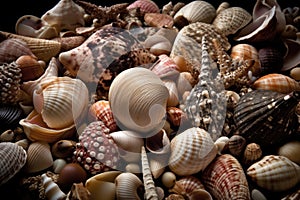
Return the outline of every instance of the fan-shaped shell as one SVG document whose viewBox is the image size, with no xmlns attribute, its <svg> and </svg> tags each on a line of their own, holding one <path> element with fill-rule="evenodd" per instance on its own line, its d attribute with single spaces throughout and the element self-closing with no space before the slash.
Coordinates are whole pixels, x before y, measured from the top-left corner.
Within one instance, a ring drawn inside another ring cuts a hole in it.
<svg viewBox="0 0 300 200">
<path fill-rule="evenodd" d="M 0 151 L 1 157 L 0 164 L 1 168 L 0 175 L 0 185 L 4 184 L 5 183 L 10 180 L 13 176 L 21 170 L 25 164 L 27 159 L 27 154 L 25 150 L 20 146 L 14 143 L 8 142 L 1 142 L 0 145 Z"/>
<path fill-rule="evenodd" d="M 189 175 L 197 173 L 205 169 L 210 162 L 214 159 L 217 153 L 217 148 L 216 148 L 212 139 L 209 133 L 203 129 L 194 127 L 188 129 L 181 133 L 175 136 L 171 141 L 171 154 L 169 160 L 169 167 L 172 171 L 178 175 Z"/>
<path fill-rule="evenodd" d="M 116 77 L 112 83 L 109 93 L 109 100 L 112 111 L 119 127 L 124 130 L 128 129 L 139 133 L 142 138 L 157 133 L 164 126 L 166 110 L 166 105 L 169 94 L 168 90 L 158 76 L 148 69 L 139 67 L 125 70 Z"/>
</svg>

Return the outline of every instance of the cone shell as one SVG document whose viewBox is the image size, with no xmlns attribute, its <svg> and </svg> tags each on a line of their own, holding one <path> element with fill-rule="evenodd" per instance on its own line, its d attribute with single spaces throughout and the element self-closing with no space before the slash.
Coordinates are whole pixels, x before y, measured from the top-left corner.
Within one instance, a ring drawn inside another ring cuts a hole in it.
<svg viewBox="0 0 300 200">
<path fill-rule="evenodd" d="M 295 91 L 299 91 L 300 89 L 300 83 L 286 75 L 276 73 L 272 73 L 263 76 L 256 80 L 253 84 L 253 88 L 258 89 L 265 90 L 269 90 L 287 94 L 292 92 Z"/>
<path fill-rule="evenodd" d="M 27 154 L 25 150 L 20 146 L 14 143 L 8 142 L 1 142 L 0 145 L 0 151 L 1 157 L 0 164 L 1 168 L 0 175 L 0 185 L 4 184 L 8 181 L 16 174 L 22 169 L 26 162 L 27 158 Z"/>
<path fill-rule="evenodd" d="M 205 169 L 210 162 L 214 159 L 217 153 L 217 149 L 215 146 L 210 134 L 203 129 L 193 127 L 195 128 L 190 128 L 179 134 L 174 137 L 171 141 L 171 154 L 169 160 L 169 168 L 175 173 L 180 176 L 185 175 L 189 175 L 197 173 Z M 186 166 L 190 166 L 187 168 Z"/>
<path fill-rule="evenodd" d="M 219 29 L 220 29 L 223 34 L 227 35 L 234 34 L 239 30 L 246 26 L 252 19 L 252 17 L 250 13 L 244 9 L 240 7 L 230 7 L 220 12 L 215 18 L 212 23 L 215 26 Z"/>
<path fill-rule="evenodd" d="M 201 176 L 202 183 L 203 183 L 208 191 L 212 196 L 215 199 L 233 200 L 244 199 L 250 200 L 250 193 L 246 176 L 240 163 L 236 158 L 229 154 L 224 154 L 219 156 L 212 162 L 210 164 L 203 172 Z"/>
<path fill-rule="evenodd" d="M 300 182 L 300 166 L 299 166 L 285 157 L 283 156 L 271 155 L 267 155 L 257 162 L 251 165 L 247 170 L 247 175 L 259 186 L 265 189 L 275 192 L 286 191 L 292 188 Z"/>
<path fill-rule="evenodd" d="M 299 165 L 300 165 L 300 158 L 298 153 L 300 149 L 300 141 L 294 140 L 289 142 L 288 142 L 280 147 L 279 147 L 278 151 L 278 155 L 283 156 L 284 156 Z"/>
</svg>

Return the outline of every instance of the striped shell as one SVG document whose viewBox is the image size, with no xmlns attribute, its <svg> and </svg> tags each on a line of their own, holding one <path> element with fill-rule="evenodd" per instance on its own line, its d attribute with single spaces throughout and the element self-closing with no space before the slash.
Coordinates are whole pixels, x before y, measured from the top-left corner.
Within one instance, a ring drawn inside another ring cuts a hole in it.
<svg viewBox="0 0 300 200">
<path fill-rule="evenodd" d="M 190 175 L 189 176 L 185 176 L 180 178 L 179 180 L 175 181 L 175 185 L 170 189 L 169 188 L 169 192 L 180 194 L 184 196 L 186 196 L 193 192 L 193 191 L 201 189 L 205 189 L 204 185 L 203 184 L 200 179 L 194 176 Z"/>
<path fill-rule="evenodd" d="M 24 113 L 20 106 L 14 105 L 3 105 L 1 106 L 0 107 L 0 122 L 1 126 L 0 130 L 4 130 L 3 131 L 7 129 L 15 126 L 18 125 L 19 121 L 20 120 L 24 117 Z"/>
<path fill-rule="evenodd" d="M 284 61 L 284 57 L 283 53 L 278 46 L 280 46 L 277 44 L 273 44 L 275 45 L 267 45 L 263 47 L 258 50 L 258 55 L 261 65 L 261 70 L 263 75 L 265 75 L 271 73 L 277 73 L 282 69 Z"/>
<path fill-rule="evenodd" d="M 215 18 L 212 23 L 212 24 L 220 30 L 223 34 L 227 35 L 234 34 L 248 24 L 252 19 L 252 17 L 250 13 L 246 10 L 240 7 L 230 7 L 220 12 Z"/>
<path fill-rule="evenodd" d="M 203 172 L 201 176 L 202 183 L 204 184 L 206 188 L 213 197 L 214 199 L 233 200 L 238 200 L 242 199 L 246 200 L 250 200 L 250 193 L 246 176 L 240 163 L 236 158 L 229 154 L 224 154 L 217 157 L 210 164 Z"/>
<path fill-rule="evenodd" d="M 203 129 L 194 127 L 188 129 L 181 133 L 175 136 L 171 141 L 171 154 L 169 160 L 169 168 L 176 174 L 181 176 L 185 175 L 189 175 L 197 173 L 205 169 L 210 162 L 214 159 L 217 153 L 217 149 L 214 144 L 213 140 L 211 138 L 209 133 Z"/>
<path fill-rule="evenodd" d="M 300 166 L 299 166 L 285 157 L 276 155 L 267 155 L 257 162 L 251 165 L 247 170 L 247 175 L 259 186 L 265 189 L 275 192 L 286 191 L 292 188 L 300 182 Z"/>
<path fill-rule="evenodd" d="M 267 90 L 275 91 L 281 93 L 287 94 L 292 92 L 295 91 L 299 91 L 300 89 L 300 83 L 286 75 L 276 73 L 273 73 L 262 76 L 253 83 L 252 87 L 256 89 Z"/>
<path fill-rule="evenodd" d="M 234 135 L 230 137 L 228 143 L 228 149 L 231 154 L 232 155 L 238 158 L 242 153 L 244 150 L 246 146 L 246 142 L 245 138 L 240 135 Z"/>
<path fill-rule="evenodd" d="M 259 160 L 262 156 L 262 151 L 260 145 L 259 145 L 255 143 L 248 143 L 246 147 L 243 154 L 243 158 L 242 160 L 244 165 L 249 166 L 253 164 L 255 162 Z"/>
<path fill-rule="evenodd" d="M 27 154 L 25 150 L 20 146 L 14 143 L 8 142 L 1 142 L 0 145 L 0 152 L 1 156 L 0 165 L 1 168 L 0 173 L 0 186 L 4 184 L 8 181 L 23 168 L 27 160 Z"/>
<path fill-rule="evenodd" d="M 279 148 L 277 152 L 278 152 L 278 155 L 283 156 L 284 156 L 299 165 L 300 165 L 300 158 L 298 153 L 300 150 L 300 141 L 294 140 L 291 141 L 286 143 L 280 147 Z"/>
<path fill-rule="evenodd" d="M 141 12 L 141 13 L 145 14 L 146 13 L 158 13 L 160 10 L 158 6 L 154 1 L 150 0 L 137 0 L 133 2 L 127 6 L 127 10 L 128 8 L 129 10 L 139 8 Z"/>
</svg>

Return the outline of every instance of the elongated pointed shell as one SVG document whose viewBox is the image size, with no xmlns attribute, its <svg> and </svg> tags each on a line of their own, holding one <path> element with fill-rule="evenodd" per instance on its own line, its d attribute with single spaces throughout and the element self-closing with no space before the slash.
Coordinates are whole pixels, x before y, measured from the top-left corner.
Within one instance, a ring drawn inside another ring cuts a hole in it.
<svg viewBox="0 0 300 200">
<path fill-rule="evenodd" d="M 171 154 L 169 160 L 169 167 L 172 171 L 178 175 L 189 175 L 197 173 L 205 169 L 210 162 L 214 159 L 217 153 L 217 149 L 215 146 L 210 134 L 203 129 L 194 127 L 188 129 L 181 133 L 175 136 L 171 141 Z"/>
<path fill-rule="evenodd" d="M 268 155 L 263 158 L 259 161 L 250 166 L 247 170 L 247 175 L 259 186 L 265 189 L 276 192 L 283 191 L 290 189 L 300 182 L 300 166 L 299 166 L 285 157 L 283 156 L 272 155 Z"/>
<path fill-rule="evenodd" d="M 250 193 L 246 176 L 240 163 L 236 158 L 229 154 L 224 154 L 219 156 L 204 170 L 202 176 L 201 174 L 201 179 L 206 188 L 213 197 L 215 199 L 232 200 L 236 200 L 241 199 L 250 200 Z"/>
</svg>

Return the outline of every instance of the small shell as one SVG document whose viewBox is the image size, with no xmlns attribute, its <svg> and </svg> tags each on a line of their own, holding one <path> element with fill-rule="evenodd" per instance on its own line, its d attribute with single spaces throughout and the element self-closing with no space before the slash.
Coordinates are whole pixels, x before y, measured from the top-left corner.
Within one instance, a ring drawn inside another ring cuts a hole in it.
<svg viewBox="0 0 300 200">
<path fill-rule="evenodd" d="M 230 137 L 228 143 L 228 147 L 229 151 L 233 156 L 238 157 L 241 155 L 244 150 L 246 146 L 246 142 L 245 138 L 239 135 L 234 135 Z"/>
<path fill-rule="evenodd" d="M 161 177 L 161 181 L 164 186 L 168 188 L 172 188 L 175 184 L 176 180 L 176 176 L 173 172 L 169 171 L 167 171 L 163 173 Z"/>
<path fill-rule="evenodd" d="M 185 112 L 181 109 L 177 107 L 170 106 L 168 107 L 167 108 L 167 119 L 173 126 L 178 127 L 183 123 L 187 121 L 187 117 Z"/>
<path fill-rule="evenodd" d="M 290 189 L 300 182 L 300 166 L 299 166 L 285 157 L 283 156 L 271 155 L 267 155 L 257 162 L 251 165 L 247 170 L 247 175 L 259 186 L 265 189 L 276 192 L 282 191 L 286 191 Z"/>
<path fill-rule="evenodd" d="M 21 147 L 14 143 L 8 142 L 1 142 L 0 145 L 0 151 L 1 157 L 0 164 L 1 168 L 0 175 L 0 185 L 4 184 L 8 181 L 23 168 L 27 160 L 27 154 L 25 150 Z"/>
<path fill-rule="evenodd" d="M 143 187 L 143 183 L 139 178 L 138 176 L 132 173 L 126 172 L 124 172 L 117 176 L 115 180 L 116 190 L 116 195 L 117 199 L 121 200 L 125 200 L 132 199 L 140 200 L 143 199 L 139 197 L 138 192 Z"/>
<path fill-rule="evenodd" d="M 160 56 L 159 54 L 159 60 L 155 63 L 152 65 L 151 70 L 152 71 L 157 75 L 162 78 L 165 77 L 171 76 L 175 76 L 179 74 L 179 68 L 173 60 L 169 56 L 165 54 L 161 54 Z"/>
<path fill-rule="evenodd" d="M 65 158 L 70 157 L 72 156 L 74 151 L 76 147 L 76 142 L 72 140 L 68 140 L 64 139 L 65 140 L 60 140 L 54 143 L 51 148 L 51 152 L 54 157 L 59 158 Z"/>
<path fill-rule="evenodd" d="M 254 143 L 248 143 L 244 151 L 243 158 L 243 163 L 245 166 L 249 166 L 253 164 L 255 162 L 259 160 L 262 156 L 262 151 L 259 144 Z"/>
<path fill-rule="evenodd" d="M 284 58 L 283 53 L 278 46 L 280 46 L 275 44 L 276 45 L 267 45 L 263 47 L 258 50 L 258 55 L 261 65 L 261 73 L 264 75 L 271 73 L 277 73 L 281 70 L 283 66 Z"/>
<path fill-rule="evenodd" d="M 218 150 L 218 154 L 220 155 L 225 151 L 228 149 L 228 145 L 229 139 L 227 136 L 222 136 L 218 138 L 214 143 Z"/>
<path fill-rule="evenodd" d="M 0 138 L 0 142 L 14 142 L 15 134 L 10 128 L 9 130 L 7 130 L 2 133 L 1 132 Z"/>
<path fill-rule="evenodd" d="M 0 122 L 1 126 L 0 130 L 5 131 L 6 129 L 10 129 L 10 128 L 15 126 L 18 125 L 19 121 L 24 117 L 24 114 L 22 110 L 19 106 L 10 105 L 6 105 L 4 106 L 0 106 Z"/>
<path fill-rule="evenodd" d="M 129 10 L 139 8 L 141 13 L 143 14 L 148 13 L 159 13 L 160 10 L 158 6 L 154 1 L 150 0 L 137 0 L 133 2 L 127 6 L 127 10 L 128 8 Z"/>
<path fill-rule="evenodd" d="M 44 173 L 41 175 L 43 188 L 45 189 L 45 194 L 48 200 L 53 200 L 64 199 L 66 196 L 67 195 L 63 192 L 61 190 L 57 184 L 49 177 L 45 174 L 47 173 Z"/>
<path fill-rule="evenodd" d="M 179 105 L 179 100 L 177 88 L 176 83 L 172 80 L 163 80 L 163 81 L 169 92 L 169 96 L 167 100 L 167 105 L 168 107 L 171 106 L 175 107 Z"/>
<path fill-rule="evenodd" d="M 300 81 L 300 67 L 294 67 L 294 68 L 290 70 L 290 75 L 294 80 L 299 81 Z"/>
<path fill-rule="evenodd" d="M 174 137 L 171 141 L 171 154 L 169 160 L 169 166 L 170 170 L 178 175 L 189 175 L 200 172 L 205 169 L 210 162 L 214 159 L 217 154 L 217 150 L 211 137 L 209 133 L 203 129 L 193 127 L 195 128 L 190 128 L 179 134 Z M 187 168 L 186 166 L 190 166 Z"/>
<path fill-rule="evenodd" d="M 201 189 L 205 189 L 203 184 L 200 179 L 196 178 L 195 176 L 189 175 L 190 176 L 186 176 L 182 177 L 176 181 L 174 186 L 170 189 L 169 188 L 169 192 L 180 194 L 183 196 L 190 196 L 193 191 Z"/>
<path fill-rule="evenodd" d="M 55 173 L 59 174 L 64 167 L 67 163 L 67 162 L 66 160 L 61 158 L 58 158 L 54 160 L 53 163 L 53 169 L 54 173 Z"/>
<path fill-rule="evenodd" d="M 20 56 L 16 61 L 17 66 L 18 65 L 21 70 L 22 75 L 21 80 L 24 82 L 37 79 L 38 78 L 45 72 L 45 65 L 46 65 L 44 61 L 39 61 L 34 57 L 27 55 L 22 55 L 24 56 Z"/>
<path fill-rule="evenodd" d="M 254 200 L 267 200 L 267 199 L 263 193 L 257 189 L 253 189 L 251 192 L 251 198 Z"/>
<path fill-rule="evenodd" d="M 300 165 L 300 158 L 298 153 L 300 150 L 300 141 L 295 140 L 293 141 L 288 142 L 280 147 L 279 147 L 278 151 L 278 155 L 283 156 L 284 156 L 294 162 Z"/>
<path fill-rule="evenodd" d="M 174 22 L 173 18 L 169 15 L 160 13 L 146 13 L 144 16 L 144 20 L 147 25 L 149 26 L 161 28 L 171 28 L 173 26 Z"/>
<path fill-rule="evenodd" d="M 269 90 L 278 92 L 286 94 L 290 93 L 294 91 L 299 91 L 300 89 L 300 83 L 297 81 L 296 81 L 288 76 L 281 74 L 276 73 L 272 73 L 263 76 L 256 80 L 253 84 L 253 88 L 258 89 L 265 90 Z"/>
</svg>

